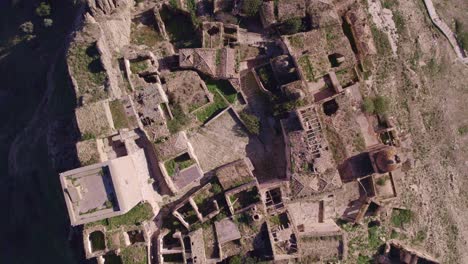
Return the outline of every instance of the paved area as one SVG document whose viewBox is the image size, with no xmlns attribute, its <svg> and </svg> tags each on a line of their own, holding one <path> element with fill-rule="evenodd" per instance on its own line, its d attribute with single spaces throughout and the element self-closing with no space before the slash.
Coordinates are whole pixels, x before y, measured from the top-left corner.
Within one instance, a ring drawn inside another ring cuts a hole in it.
<svg viewBox="0 0 468 264">
<path fill-rule="evenodd" d="M 207 172 L 222 165 L 242 158 L 246 156 L 246 147 L 249 139 L 242 125 L 237 120 L 233 113 L 226 111 L 215 120 L 211 121 L 207 126 L 201 128 L 197 131 L 193 132 L 189 135 L 189 140 L 198 159 L 201 168 L 203 172 Z"/>
</svg>

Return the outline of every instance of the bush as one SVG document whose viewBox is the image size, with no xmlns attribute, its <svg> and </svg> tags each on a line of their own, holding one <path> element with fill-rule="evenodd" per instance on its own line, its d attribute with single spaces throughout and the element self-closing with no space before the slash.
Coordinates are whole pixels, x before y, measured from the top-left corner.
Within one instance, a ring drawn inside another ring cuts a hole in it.
<svg viewBox="0 0 468 264">
<path fill-rule="evenodd" d="M 370 98 L 368 97 L 364 98 L 362 105 L 362 110 L 367 113 L 370 114 L 376 114 L 380 115 L 384 114 L 388 111 L 389 105 L 389 101 L 387 97 L 381 96 L 376 96 L 378 97 Z"/>
<path fill-rule="evenodd" d="M 260 134 L 260 123 L 259 119 L 255 116 L 251 114 L 249 114 L 245 112 L 241 112 L 240 115 L 241 118 L 245 125 L 247 129 L 251 134 L 258 135 Z"/>
<path fill-rule="evenodd" d="M 392 213 L 391 220 L 392 224 L 395 226 L 399 227 L 403 227 L 403 225 L 411 222 L 413 218 L 413 214 L 411 210 L 398 209 L 394 209 Z"/>
<path fill-rule="evenodd" d="M 262 0 L 244 0 L 242 8 L 242 11 L 247 15 L 252 17 L 256 15 L 259 11 L 260 7 L 262 3 Z"/>
<path fill-rule="evenodd" d="M 28 21 L 20 25 L 19 29 L 24 33 L 28 34 L 32 34 L 34 30 L 34 24 L 30 21 Z"/>
<path fill-rule="evenodd" d="M 37 15 L 41 17 L 45 17 L 50 15 L 51 9 L 50 5 L 44 2 L 41 2 L 39 6 L 37 7 L 35 11 Z"/>
<path fill-rule="evenodd" d="M 385 113 L 388 111 L 389 103 L 388 99 L 385 97 L 381 96 L 377 96 L 373 101 L 375 110 L 374 111 L 375 113 L 380 115 Z"/>
<path fill-rule="evenodd" d="M 284 23 L 282 27 L 282 32 L 285 34 L 294 34 L 300 31 L 302 26 L 302 22 L 300 18 L 296 17 L 288 19 L 284 22 Z"/>
<path fill-rule="evenodd" d="M 211 188 L 211 192 L 215 194 L 216 195 L 222 192 L 222 189 L 220 185 L 216 183 L 212 184 Z"/>
<path fill-rule="evenodd" d="M 45 27 L 47 28 L 52 26 L 53 24 L 53 20 L 49 18 L 45 18 L 43 21 L 43 23 L 44 27 Z"/>
<path fill-rule="evenodd" d="M 369 114 L 373 114 L 375 110 L 375 108 L 374 103 L 372 99 L 368 97 L 367 97 L 363 100 L 362 107 L 363 111 Z"/>
<path fill-rule="evenodd" d="M 236 255 L 232 257 L 229 260 L 229 264 L 241 264 L 242 262 L 242 257 L 238 255 Z"/>
</svg>

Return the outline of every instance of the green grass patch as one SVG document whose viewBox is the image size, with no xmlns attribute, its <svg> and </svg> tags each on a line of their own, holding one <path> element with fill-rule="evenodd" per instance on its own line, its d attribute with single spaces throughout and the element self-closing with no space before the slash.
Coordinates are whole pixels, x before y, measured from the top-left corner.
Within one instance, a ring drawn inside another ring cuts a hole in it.
<svg viewBox="0 0 468 264">
<path fill-rule="evenodd" d="M 290 43 L 293 48 L 297 48 L 299 49 L 304 48 L 304 39 L 302 35 L 296 35 L 288 38 Z"/>
<path fill-rule="evenodd" d="M 190 123 L 190 119 L 183 111 L 179 104 L 173 104 L 175 105 L 171 105 L 171 110 L 173 117 L 174 118 L 168 121 L 167 120 L 167 125 L 168 129 L 172 135 L 173 134 L 176 133 L 181 130 L 187 125 Z"/>
<path fill-rule="evenodd" d="M 145 45 L 149 47 L 152 47 L 156 45 L 161 41 L 163 40 L 161 36 L 153 27 L 142 24 L 138 26 L 134 24 L 132 24 L 131 30 L 131 41 L 133 44 L 140 45 Z"/>
<path fill-rule="evenodd" d="M 387 97 L 379 95 L 380 96 L 372 97 L 373 98 L 368 97 L 364 98 L 362 105 L 362 110 L 367 113 L 370 114 L 377 114 L 382 115 L 386 113 L 388 111 L 390 103 L 389 99 Z"/>
<path fill-rule="evenodd" d="M 129 121 L 127 116 L 125 112 L 125 109 L 121 101 L 117 99 L 118 100 L 110 101 L 109 104 L 110 110 L 113 118 L 114 126 L 117 129 L 128 128 L 129 126 Z"/>
<path fill-rule="evenodd" d="M 305 56 L 300 57 L 298 61 L 298 63 L 303 70 L 304 73 L 307 80 L 308 81 L 313 81 L 315 80 L 314 71 L 312 64 L 309 59 L 308 55 L 303 55 Z"/>
<path fill-rule="evenodd" d="M 379 246 L 383 244 L 383 242 L 380 238 L 382 235 L 383 234 L 381 229 L 377 226 L 373 226 L 368 229 L 368 245 L 372 250 L 376 250 Z"/>
<path fill-rule="evenodd" d="M 347 156 L 345 145 L 339 134 L 337 132 L 332 126 L 326 125 L 324 131 L 333 157 L 336 163 L 336 164 L 340 164 L 344 161 Z"/>
<path fill-rule="evenodd" d="M 374 41 L 378 54 L 383 55 L 387 55 L 391 54 L 391 46 L 388 37 L 389 36 L 380 30 L 374 25 L 372 25 L 371 28 L 372 33 Z"/>
<path fill-rule="evenodd" d="M 86 224 L 85 227 L 86 228 L 98 225 L 103 225 L 108 227 L 108 230 L 116 229 L 122 226 L 131 225 L 138 225 L 147 220 L 151 220 L 154 216 L 152 206 L 148 203 L 143 203 L 138 205 L 133 208 L 128 212 L 126 214 L 94 222 Z"/>
<path fill-rule="evenodd" d="M 147 254 L 147 250 L 146 246 L 142 245 L 137 245 L 139 246 L 131 246 L 124 248 L 121 252 L 121 254 L 122 262 L 126 264 L 147 264 L 148 262 Z"/>
<path fill-rule="evenodd" d="M 206 81 L 206 83 L 208 90 L 212 92 L 216 91 L 216 90 L 220 92 L 227 101 L 232 104 L 237 100 L 237 92 L 227 80 L 208 80 L 210 81 Z"/>
<path fill-rule="evenodd" d="M 212 103 L 205 107 L 197 111 L 195 114 L 197 118 L 200 122 L 204 123 L 210 119 L 210 118 L 219 113 L 223 110 L 229 106 L 227 104 L 221 95 L 216 89 L 213 93 L 214 95 L 214 100 Z"/>
<path fill-rule="evenodd" d="M 139 61 L 131 61 L 130 64 L 130 68 L 132 73 L 137 74 L 144 71 L 148 69 L 148 64 L 147 60 L 143 60 Z"/>
<path fill-rule="evenodd" d="M 293 48 L 300 49 L 304 48 L 304 38 L 300 35 L 296 35 L 288 38 L 289 40 L 289 42 Z"/>
<path fill-rule="evenodd" d="M 105 98 L 105 90 L 99 87 L 104 85 L 107 78 L 107 75 L 100 60 L 100 56 L 95 43 L 90 44 L 75 44 L 71 46 L 68 55 L 68 64 L 69 64 L 73 75 L 78 85 L 78 90 L 82 93 L 89 93 L 95 101 Z"/>
<path fill-rule="evenodd" d="M 277 87 L 277 83 L 272 69 L 270 65 L 268 64 L 257 69 L 257 73 L 259 78 L 263 85 L 265 89 L 272 91 L 274 91 Z"/>
<path fill-rule="evenodd" d="M 413 214 L 411 210 L 401 209 L 394 209 L 392 213 L 391 220 L 392 224 L 395 226 L 399 227 L 403 227 L 404 224 L 407 224 L 411 222 L 413 218 Z"/>
<path fill-rule="evenodd" d="M 176 172 L 176 171 L 185 169 L 196 163 L 195 160 L 191 159 L 188 154 L 182 154 L 182 155 L 170 160 L 166 161 L 164 164 L 166 170 L 169 176 L 173 176 Z"/>
<path fill-rule="evenodd" d="M 271 216 L 269 220 L 270 220 L 270 222 L 276 226 L 280 226 L 281 224 L 280 218 L 279 215 L 273 215 L 275 216 Z"/>
<path fill-rule="evenodd" d="M 372 258 L 366 255 L 359 255 L 357 259 L 357 264 L 369 264 L 373 263 L 372 260 Z"/>
<path fill-rule="evenodd" d="M 247 129 L 251 134 L 258 135 L 260 134 L 260 122 L 258 118 L 254 115 L 250 114 L 246 112 L 241 112 L 240 115 L 240 117 L 245 125 Z"/>
</svg>

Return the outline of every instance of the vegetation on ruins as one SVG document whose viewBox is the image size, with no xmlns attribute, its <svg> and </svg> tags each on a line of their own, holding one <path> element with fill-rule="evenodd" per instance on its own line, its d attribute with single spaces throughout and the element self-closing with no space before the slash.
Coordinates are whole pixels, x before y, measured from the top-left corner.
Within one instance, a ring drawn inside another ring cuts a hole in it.
<svg viewBox="0 0 468 264">
<path fill-rule="evenodd" d="M 244 111 L 240 113 L 240 117 L 245 125 L 247 129 L 251 134 L 258 135 L 260 134 L 260 122 L 258 118 L 254 115 L 251 114 Z"/>
<path fill-rule="evenodd" d="M 201 109 L 196 111 L 195 114 L 197 118 L 200 122 L 204 123 L 210 119 L 210 118 L 219 113 L 227 107 L 228 107 L 228 105 L 218 90 L 213 86 L 209 86 L 208 89 L 214 96 L 213 97 L 213 102 Z"/>
<path fill-rule="evenodd" d="M 282 34 L 286 34 L 289 35 L 297 33 L 302 30 L 302 22 L 301 18 L 297 17 L 293 17 L 286 20 L 279 28 L 279 29 Z"/>
<path fill-rule="evenodd" d="M 148 64 L 147 60 L 142 60 L 138 61 L 131 61 L 130 64 L 130 68 L 132 73 L 137 74 L 144 71 L 148 69 Z"/>
<path fill-rule="evenodd" d="M 372 98 L 367 97 L 363 99 L 362 107 L 363 111 L 369 114 L 376 114 L 380 115 L 384 114 L 388 111 L 389 105 L 389 101 L 387 97 L 381 96 L 380 95 Z"/>
<path fill-rule="evenodd" d="M 368 97 L 367 97 L 363 99 L 362 106 L 363 111 L 369 114 L 373 114 L 375 110 L 374 102 L 373 102 L 372 98 Z"/>
<path fill-rule="evenodd" d="M 85 140 L 96 139 L 96 137 L 93 133 L 89 132 L 85 132 L 81 135 L 81 139 L 84 141 Z"/>
<path fill-rule="evenodd" d="M 384 32 L 379 29 L 374 25 L 371 25 L 371 28 L 372 34 L 374 41 L 378 54 L 386 55 L 390 54 L 391 50 L 391 46 L 388 37 Z"/>
<path fill-rule="evenodd" d="M 283 101 L 279 100 L 273 101 L 273 114 L 276 116 L 287 113 L 296 109 L 302 106 L 304 106 L 305 102 L 303 100 L 297 99 L 299 100 L 293 100 Z"/>
<path fill-rule="evenodd" d="M 252 17 L 256 15 L 257 15 L 262 4 L 262 0 L 244 0 L 243 3 L 242 7 L 242 11 L 247 15 Z"/>
<path fill-rule="evenodd" d="M 167 121 L 167 125 L 168 129 L 172 135 L 173 134 L 176 133 L 183 129 L 187 124 L 189 124 L 190 120 L 189 116 L 186 115 L 178 104 L 175 104 L 171 105 L 171 110 L 173 115 L 173 119 Z"/>
<path fill-rule="evenodd" d="M 146 246 L 142 245 L 133 245 L 123 249 L 121 252 L 122 261 L 123 263 L 136 264 L 146 264 L 148 263 L 147 254 L 147 250 Z"/>
<path fill-rule="evenodd" d="M 149 47 L 153 47 L 157 45 L 157 43 L 161 41 L 162 39 L 161 35 L 151 26 L 150 26 L 143 24 L 138 25 L 138 26 L 133 23 L 132 22 L 131 38 L 130 38 L 132 43 L 139 45 L 145 45 Z"/>
<path fill-rule="evenodd" d="M 221 49 L 217 49 L 216 51 L 215 58 L 215 63 L 217 66 L 220 65 L 221 61 Z"/>
<path fill-rule="evenodd" d="M 220 184 L 216 183 L 212 183 L 211 189 L 210 191 L 214 194 L 216 195 L 221 193 L 222 191 L 222 186 L 221 188 Z"/>
<path fill-rule="evenodd" d="M 78 85 L 78 88 L 81 93 L 86 93 L 91 94 L 93 102 L 105 98 L 105 93 L 104 89 L 99 87 L 104 86 L 107 76 L 107 75 L 101 63 L 100 56 L 95 43 L 86 44 L 82 43 L 81 44 L 75 43 L 70 47 L 68 55 L 68 61 L 73 75 Z"/>
<path fill-rule="evenodd" d="M 376 184 L 380 186 L 384 186 L 386 182 L 388 179 L 388 177 L 387 176 L 383 176 L 383 177 L 378 178 L 376 182 Z"/>
<path fill-rule="evenodd" d="M 303 70 L 307 81 L 313 81 L 315 80 L 314 71 L 313 67 L 308 55 L 304 55 L 298 59 L 298 63 L 299 65 Z"/>
<path fill-rule="evenodd" d="M 406 224 L 410 223 L 412 221 L 413 217 L 413 213 L 411 210 L 403 209 L 394 209 L 392 212 L 391 221 L 394 226 L 398 227 L 402 227 Z"/>
<path fill-rule="evenodd" d="M 207 87 L 209 91 L 213 91 L 215 90 L 219 91 L 228 102 L 232 104 L 237 100 L 237 92 L 227 80 L 209 80 L 205 81 Z"/>
<path fill-rule="evenodd" d="M 277 88 L 277 84 L 275 79 L 273 71 L 270 65 L 268 64 L 263 66 L 262 66 L 257 69 L 257 73 L 260 80 L 266 89 L 272 91 L 276 89 Z"/>
<path fill-rule="evenodd" d="M 337 164 L 341 164 L 345 159 L 347 156 L 345 145 L 339 134 L 337 132 L 331 125 L 325 123 L 324 130 L 328 143 L 329 147 L 332 153 L 332 155 L 334 159 Z"/>
<path fill-rule="evenodd" d="M 292 47 L 300 49 L 299 48 L 304 48 L 304 40 L 303 36 L 299 35 L 295 35 L 288 38 L 288 39 Z"/>
<path fill-rule="evenodd" d="M 152 206 L 148 203 L 141 203 L 133 208 L 128 212 L 126 214 L 106 219 L 99 221 L 86 224 L 85 227 L 90 227 L 98 225 L 102 225 L 106 226 L 109 230 L 118 228 L 122 226 L 129 225 L 139 225 L 144 221 L 151 220 L 154 216 Z"/>
<path fill-rule="evenodd" d="M 110 101 L 109 104 L 110 109 L 115 128 L 117 129 L 128 128 L 129 124 L 129 121 L 127 116 L 125 112 L 125 108 L 120 100 L 116 99 L 117 100 Z"/>
<path fill-rule="evenodd" d="M 195 164 L 195 160 L 191 159 L 188 155 L 189 154 L 183 154 L 183 155 L 167 161 L 164 164 L 166 170 L 169 176 L 173 176 L 176 172 L 187 168 L 194 164 Z"/>
</svg>

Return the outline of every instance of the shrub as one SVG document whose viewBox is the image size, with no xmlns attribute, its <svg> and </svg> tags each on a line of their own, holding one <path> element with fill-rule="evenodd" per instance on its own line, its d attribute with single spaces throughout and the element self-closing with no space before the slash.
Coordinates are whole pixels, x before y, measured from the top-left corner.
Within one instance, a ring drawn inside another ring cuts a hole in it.
<svg viewBox="0 0 468 264">
<path fill-rule="evenodd" d="M 380 115 L 383 114 L 388 111 L 389 103 L 388 99 L 385 97 L 381 96 L 377 96 L 373 101 L 375 110 L 374 111 L 375 113 Z"/>
<path fill-rule="evenodd" d="M 363 111 L 369 114 L 373 114 L 375 110 L 375 108 L 374 103 L 372 99 L 368 97 L 367 97 L 363 100 L 362 107 Z"/>
<path fill-rule="evenodd" d="M 43 23 L 44 27 L 45 27 L 47 28 L 52 26 L 53 24 L 53 20 L 49 18 L 45 18 L 43 21 Z"/>
<path fill-rule="evenodd" d="M 229 260 L 229 264 L 241 264 L 242 262 L 242 257 L 238 255 L 236 255 L 232 257 Z"/>
<path fill-rule="evenodd" d="M 260 134 L 260 123 L 259 119 L 255 116 L 251 114 L 245 112 L 241 112 L 240 115 L 241 118 L 245 125 L 247 129 L 251 134 L 258 135 Z"/>
<path fill-rule="evenodd" d="M 282 32 L 286 34 L 294 34 L 300 31 L 302 26 L 302 22 L 300 18 L 296 17 L 292 18 L 290 18 L 285 21 L 282 27 Z"/>
<path fill-rule="evenodd" d="M 391 217 L 391 221 L 394 226 L 402 227 L 404 224 L 409 223 L 412 221 L 413 215 L 412 211 L 408 210 L 398 209 L 394 209 Z"/>
<path fill-rule="evenodd" d="M 34 24 L 30 21 L 28 21 L 20 25 L 20 27 L 19 27 L 21 31 L 27 34 L 32 34 L 34 30 Z"/>
<path fill-rule="evenodd" d="M 367 113 L 370 114 L 377 114 L 381 115 L 387 112 L 389 107 L 389 101 L 387 97 L 382 96 L 378 96 L 373 98 L 366 97 L 363 101 L 362 106 L 362 110 Z"/>
<path fill-rule="evenodd" d="M 242 11 L 247 15 L 252 17 L 256 15 L 259 11 L 260 7 L 262 3 L 262 0 L 244 0 L 243 2 Z"/>
<path fill-rule="evenodd" d="M 211 192 L 215 194 L 215 195 L 218 194 L 222 192 L 222 189 L 220 185 L 216 183 L 215 183 L 213 184 L 212 184 L 211 188 Z"/>
<path fill-rule="evenodd" d="M 50 5 L 44 2 L 41 2 L 39 6 L 37 7 L 35 11 L 37 15 L 41 17 L 45 17 L 50 15 L 51 9 Z"/>
</svg>

